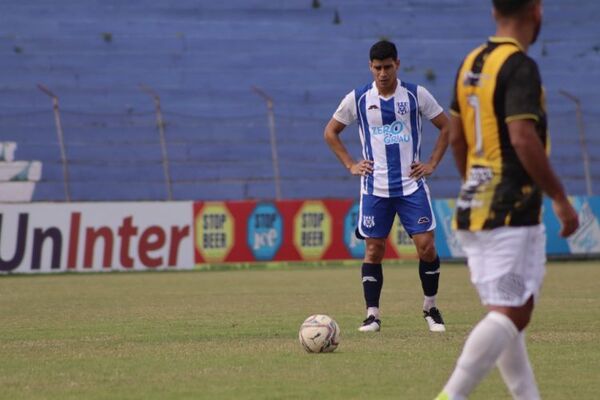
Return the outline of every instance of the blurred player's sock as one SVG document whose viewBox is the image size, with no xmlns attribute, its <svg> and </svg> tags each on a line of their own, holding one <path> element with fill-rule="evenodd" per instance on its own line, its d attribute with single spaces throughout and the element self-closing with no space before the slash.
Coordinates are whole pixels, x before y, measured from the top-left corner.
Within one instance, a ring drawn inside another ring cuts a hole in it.
<svg viewBox="0 0 600 400">
<path fill-rule="evenodd" d="M 493 367 L 501 354 L 518 335 L 518 331 L 513 322 L 506 316 L 500 313 L 492 311 L 487 314 L 485 318 L 480 321 L 469 335 L 454 371 L 445 386 L 443 392 L 452 400 L 461 400 L 467 398 L 474 388 L 488 373 Z"/>
<path fill-rule="evenodd" d="M 539 400 L 540 396 L 532 369 L 529 360 L 525 343 L 525 336 L 524 332 L 520 332 L 508 345 L 501 354 L 496 363 L 505 382 L 511 393 L 514 400 Z"/>
<path fill-rule="evenodd" d="M 439 279 L 440 271 L 440 263 L 439 256 L 436 256 L 435 260 L 428 262 L 421 259 L 419 262 L 419 274 L 422 286 L 423 292 L 425 296 L 432 297 L 436 295 L 438 290 Z M 427 311 L 432 307 L 427 308 L 426 309 L 424 305 L 424 310 Z"/>
</svg>

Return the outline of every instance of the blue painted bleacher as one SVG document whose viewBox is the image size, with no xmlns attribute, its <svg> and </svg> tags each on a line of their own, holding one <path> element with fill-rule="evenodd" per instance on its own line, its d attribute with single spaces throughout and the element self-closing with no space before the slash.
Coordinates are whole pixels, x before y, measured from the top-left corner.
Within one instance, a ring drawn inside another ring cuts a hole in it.
<svg viewBox="0 0 600 400">
<path fill-rule="evenodd" d="M 258 85 L 274 98 L 283 197 L 288 198 L 356 197 L 359 183 L 347 174 L 322 140 L 322 129 L 345 93 L 370 79 L 367 54 L 371 44 L 384 36 L 398 43 L 401 61 L 401 78 L 426 86 L 445 107 L 449 102 L 452 80 L 463 54 L 493 32 L 489 0 L 421 0 L 415 3 L 378 0 L 320 0 L 321 7 L 313 10 L 311 0 L 227 0 L 222 2 L 187 0 L 156 2 L 149 0 L 86 2 L 36 0 L 0 3 L 0 141 L 18 141 L 20 157 L 43 161 L 44 172 L 34 194 L 34 200 L 64 200 L 60 155 L 50 100 L 34 86 L 43 82 L 60 97 L 73 200 L 155 200 L 167 198 L 153 100 L 139 89 L 140 82 L 152 87 L 161 95 L 174 199 L 272 199 L 275 195 L 266 105 L 250 88 Z M 574 104 L 558 93 L 561 88 L 581 98 L 594 184 L 600 188 L 600 112 L 600 37 L 597 25 L 600 13 L 595 0 L 559 1 L 545 3 L 545 23 L 539 42 L 529 51 L 539 64 L 547 91 L 554 163 L 570 194 L 586 194 Z M 449 152 L 430 181 L 434 197 L 455 196 L 459 181 Z M 359 156 L 359 142 L 355 126 L 342 134 L 352 153 Z M 423 154 L 428 155 L 434 142 L 435 130 L 426 124 Z M 341 23 L 332 23 L 337 9 Z"/>
</svg>

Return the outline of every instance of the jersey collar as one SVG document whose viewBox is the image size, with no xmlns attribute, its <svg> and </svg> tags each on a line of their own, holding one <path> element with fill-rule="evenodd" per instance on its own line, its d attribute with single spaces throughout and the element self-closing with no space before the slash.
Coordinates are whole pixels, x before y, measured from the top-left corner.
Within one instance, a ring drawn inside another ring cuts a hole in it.
<svg viewBox="0 0 600 400">
<path fill-rule="evenodd" d="M 515 39 L 511 37 L 499 36 L 492 36 L 487 40 L 492 43 L 510 43 L 515 44 L 521 51 L 525 51 L 524 50 L 519 42 Z"/>
<path fill-rule="evenodd" d="M 398 77 L 397 79 L 397 83 L 396 90 L 391 95 L 387 96 L 385 96 L 381 95 L 378 89 L 375 81 L 373 81 L 372 86 L 372 87 L 375 91 L 378 97 L 380 97 L 385 100 L 388 100 L 394 97 L 398 89 L 401 85 L 401 81 Z"/>
</svg>

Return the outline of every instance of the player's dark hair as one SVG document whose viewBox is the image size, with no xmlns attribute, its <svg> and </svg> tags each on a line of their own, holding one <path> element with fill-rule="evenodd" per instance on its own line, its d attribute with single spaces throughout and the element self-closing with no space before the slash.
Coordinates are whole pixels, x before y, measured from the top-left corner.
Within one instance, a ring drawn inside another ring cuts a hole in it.
<svg viewBox="0 0 600 400">
<path fill-rule="evenodd" d="M 494 8 L 496 9 L 496 11 L 505 16 L 511 16 L 517 14 L 525 9 L 529 6 L 535 3 L 540 0 L 492 0 Z"/>
<path fill-rule="evenodd" d="M 384 60 L 390 58 L 397 60 L 398 56 L 397 51 L 395 44 L 386 40 L 383 40 L 376 43 L 371 47 L 369 55 L 371 61 L 376 60 Z"/>
</svg>

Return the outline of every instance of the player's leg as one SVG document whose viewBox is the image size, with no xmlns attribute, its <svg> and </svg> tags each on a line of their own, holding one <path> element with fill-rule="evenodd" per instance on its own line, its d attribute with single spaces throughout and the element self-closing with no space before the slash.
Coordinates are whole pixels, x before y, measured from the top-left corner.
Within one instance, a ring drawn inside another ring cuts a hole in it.
<svg viewBox="0 0 600 400">
<path fill-rule="evenodd" d="M 486 232 L 471 233 L 461 232 L 460 239 L 467 255 L 472 280 L 476 287 L 484 304 L 488 306 L 489 313 L 477 325 L 469 335 L 455 369 L 439 398 L 443 399 L 458 400 L 465 399 L 490 370 L 497 364 L 506 383 L 515 399 L 539 399 L 539 395 L 524 343 L 523 331 L 529 322 L 533 310 L 534 300 L 543 281 L 545 257 L 543 253 L 545 249 L 545 234 L 542 226 L 515 228 L 501 228 Z"/>
<path fill-rule="evenodd" d="M 525 332 L 521 331 L 507 346 L 498 359 L 496 364 L 499 369 L 504 381 L 512 395 L 514 399 L 520 400 L 539 399 L 540 397 L 537 385 L 529 359 L 525 343 Z"/>
<path fill-rule="evenodd" d="M 361 331 L 379 331 L 381 326 L 379 306 L 380 298 L 383 285 L 383 279 L 382 262 L 385 249 L 385 239 L 377 238 L 365 238 L 366 241 L 365 254 L 361 270 L 363 290 L 367 312 L 367 316 L 363 323 L 359 329 Z"/>
<path fill-rule="evenodd" d="M 534 308 L 535 298 L 539 291 L 545 272 L 545 251 L 546 243 L 544 226 L 528 228 L 529 232 L 528 240 L 530 244 L 530 253 L 528 263 L 523 263 L 524 267 L 519 273 L 524 276 L 526 291 L 532 293 L 524 307 L 513 308 L 507 307 L 500 307 L 494 309 L 508 316 L 515 324 L 520 331 L 516 338 L 512 340 L 501 354 L 496 363 L 503 379 L 514 399 L 518 400 L 539 399 L 540 395 L 528 355 L 525 342 L 525 334 L 524 330 L 529 323 Z"/>
<path fill-rule="evenodd" d="M 361 270 L 363 289 L 367 313 L 367 317 L 358 330 L 362 331 L 379 331 L 381 326 L 379 304 L 383 283 L 382 263 L 385 250 L 385 239 L 389 233 L 393 221 L 394 209 L 390 206 L 389 199 L 368 195 L 362 195 L 359 211 L 359 220 L 357 226 L 357 237 L 366 240 L 365 254 Z"/>
<path fill-rule="evenodd" d="M 436 224 L 435 218 L 427 185 L 424 185 L 411 195 L 396 199 L 396 210 L 406 231 L 412 238 L 416 248 L 419 259 L 419 274 L 424 295 L 423 308 L 423 314 L 430 330 L 434 332 L 441 332 L 445 331 L 444 321 L 436 304 L 436 298 L 438 290 L 440 273 L 440 263 L 434 241 L 434 231 Z"/>
<path fill-rule="evenodd" d="M 525 348 L 520 346 L 519 341 L 531 313 L 533 301 L 531 300 L 523 306 L 507 308 L 489 307 L 490 312 L 477 325 L 469 335 L 455 369 L 444 389 L 450 399 L 457 400 L 466 399 L 476 386 L 489 372 L 497 364 L 502 365 L 501 369 L 503 377 L 509 380 L 508 386 L 527 394 L 537 393 L 535 382 L 526 352 L 522 352 Z M 535 397 L 514 397 L 515 391 L 512 398 L 519 399 L 538 399 L 539 395 Z M 516 365 L 525 360 L 525 365 Z M 516 375 L 520 373 L 525 373 L 521 376 Z"/>
<path fill-rule="evenodd" d="M 441 313 L 437 307 L 436 300 L 439 285 L 440 269 L 440 261 L 434 243 L 434 235 L 433 231 L 426 232 L 413 235 L 413 240 L 415 244 L 419 258 L 419 275 L 424 295 L 423 308 L 423 315 L 431 332 L 445 332 L 445 325 Z"/>
</svg>

